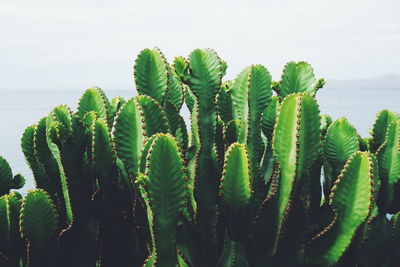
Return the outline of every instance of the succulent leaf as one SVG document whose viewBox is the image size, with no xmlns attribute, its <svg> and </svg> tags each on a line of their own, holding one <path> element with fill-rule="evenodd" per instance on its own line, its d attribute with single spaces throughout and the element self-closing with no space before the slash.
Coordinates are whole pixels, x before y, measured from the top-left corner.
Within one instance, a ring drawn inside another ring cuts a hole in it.
<svg viewBox="0 0 400 267">
<path fill-rule="evenodd" d="M 12 171 L 10 166 L 6 159 L 0 156 L 0 196 L 6 194 L 8 194 L 10 189 L 13 188 L 13 180 Z"/>
<path fill-rule="evenodd" d="M 318 106 L 314 98 L 307 94 L 294 94 L 286 97 L 282 103 L 279 113 L 274 132 L 273 149 L 281 170 L 281 175 L 278 193 L 278 221 L 277 226 L 279 231 L 282 226 L 285 212 L 289 205 L 292 192 L 296 186 L 304 183 L 304 179 L 316 159 L 319 152 L 320 146 L 319 139 L 320 141 L 320 120 Z"/>
<path fill-rule="evenodd" d="M 56 238 L 58 231 L 58 217 L 56 209 L 49 195 L 43 189 L 37 189 L 29 192 L 28 193 L 23 202 L 21 210 L 20 225 L 21 232 L 23 237 L 26 238 L 29 243 L 29 257 L 28 261 L 31 266 L 51 266 L 52 258 L 55 256 L 51 253 L 54 248 Z"/>
<path fill-rule="evenodd" d="M 25 180 L 24 176 L 21 175 L 21 174 L 17 174 L 13 177 L 12 184 L 12 188 L 15 189 L 21 189 L 25 184 Z"/>
<path fill-rule="evenodd" d="M 141 114 L 141 108 L 133 97 L 123 105 L 115 118 L 113 134 L 114 138 L 116 152 L 118 156 L 128 168 L 131 174 L 135 177 L 139 158 L 141 152 L 145 137 L 144 133 L 142 129 L 144 127 L 145 123 Z"/>
<path fill-rule="evenodd" d="M 233 143 L 228 149 L 225 155 L 224 169 L 221 181 L 221 194 L 224 201 L 229 208 L 236 212 L 245 208 L 250 198 L 251 192 L 250 165 L 245 145 L 237 143 Z"/>
<path fill-rule="evenodd" d="M 301 61 L 299 62 L 295 62 L 291 61 L 285 65 L 281 80 L 278 84 L 276 89 L 279 96 L 282 99 L 290 94 L 295 93 L 300 93 L 304 92 L 309 93 L 312 95 L 315 95 L 318 89 L 324 85 L 324 80 L 316 80 L 315 78 L 313 69 L 309 63 Z"/>
<path fill-rule="evenodd" d="M 94 159 L 94 164 L 99 180 L 100 184 L 103 185 L 104 190 L 111 189 L 112 180 L 116 175 L 116 168 L 115 163 L 116 159 L 113 148 L 111 138 L 107 124 L 102 118 L 98 118 L 94 124 L 93 131 L 93 144 L 92 144 Z"/>
<path fill-rule="evenodd" d="M 62 123 L 65 122 L 58 119 L 60 118 L 52 112 L 49 115 L 46 120 L 46 135 L 47 145 L 49 150 L 56 165 L 57 170 L 54 171 L 58 174 L 56 178 L 55 176 L 57 186 L 58 200 L 61 203 L 63 211 L 65 208 L 66 218 L 66 222 L 68 226 L 72 224 L 73 220 L 73 215 L 70 197 L 68 189 L 68 183 L 63 164 L 62 159 L 62 154 L 59 146 L 61 140 L 66 138 L 65 135 L 68 132 L 63 130 L 66 129 L 66 124 Z M 60 135 L 54 136 L 53 131 L 59 133 L 63 132 L 64 133 L 61 137 Z M 67 118 L 64 115 L 62 118 L 63 119 Z M 52 161 L 51 164 L 55 164 Z M 52 165 L 51 168 L 55 168 Z"/>
<path fill-rule="evenodd" d="M 195 133 L 192 132 L 192 136 L 198 136 L 199 143 L 194 146 L 196 152 L 194 162 L 190 163 L 195 172 L 195 193 L 198 208 L 197 217 L 197 223 L 202 239 L 202 253 L 204 262 L 203 265 L 213 265 L 217 262 L 216 249 L 216 234 L 217 198 L 218 184 L 219 186 L 218 161 L 215 157 L 215 150 L 217 119 L 215 104 L 215 99 L 221 85 L 222 73 L 221 61 L 217 54 L 212 50 L 208 49 L 197 49 L 192 52 L 189 57 L 189 67 L 191 76 L 188 82 L 190 89 L 196 97 L 197 104 L 192 108 L 192 118 L 198 114 L 199 118 L 192 119 L 192 127 L 199 132 Z M 194 178 L 190 178 L 193 182 Z"/>
<path fill-rule="evenodd" d="M 399 119 L 399 115 L 397 113 L 387 110 L 382 110 L 382 111 L 378 113 L 375 122 L 371 131 L 372 140 L 371 141 L 370 146 L 371 152 L 375 153 L 378 149 L 385 141 L 387 130 L 387 129 L 392 122 Z"/>
<path fill-rule="evenodd" d="M 146 95 L 151 97 L 155 99 L 158 103 L 162 104 L 166 93 L 168 88 L 168 84 L 170 79 L 169 74 L 169 69 L 168 64 L 164 56 L 158 48 L 152 49 L 146 49 L 142 50 L 136 59 L 134 69 L 136 88 L 140 95 Z"/>
<path fill-rule="evenodd" d="M 98 118 L 102 118 L 108 121 L 108 115 L 110 107 L 110 103 L 109 103 L 107 98 L 103 91 L 98 87 L 93 87 L 86 90 L 82 96 L 79 101 L 77 114 L 82 120 L 88 112 L 92 111 L 96 112 Z"/>
<path fill-rule="evenodd" d="M 310 244 L 311 258 L 313 263 L 326 266 L 330 266 L 338 262 L 350 244 L 356 231 L 367 218 L 371 211 L 374 198 L 374 164 L 371 155 L 367 152 L 356 152 L 347 162 L 338 178 L 336 183 L 332 190 L 329 202 L 335 213 L 335 219 L 319 234 L 313 238 Z"/>
<path fill-rule="evenodd" d="M 340 118 L 331 124 L 328 129 L 325 138 L 324 144 L 324 148 L 326 159 L 333 168 L 332 172 L 332 179 L 331 183 L 333 183 L 336 179 L 345 164 L 350 157 L 355 152 L 359 150 L 359 143 L 358 134 L 353 126 L 344 118 Z"/>
<path fill-rule="evenodd" d="M 383 187 L 380 193 L 379 200 L 380 207 L 383 211 L 393 213 L 398 209 L 399 205 L 396 203 L 398 198 L 397 193 L 395 190 L 395 186 L 399 183 L 400 177 L 400 120 L 392 122 L 388 127 L 387 131 L 386 140 L 376 152 L 377 158 L 379 162 L 379 176 L 382 182 Z"/>
<path fill-rule="evenodd" d="M 182 158 L 180 154 L 178 145 L 172 136 L 161 134 L 156 137 L 148 151 L 146 156 L 148 164 L 145 171 L 145 175 L 140 182 L 142 193 L 147 205 L 150 227 L 152 232 L 153 246 L 153 255 L 155 258 L 155 266 L 175 266 L 177 261 L 176 242 L 176 233 L 179 213 L 183 211 L 186 191 L 185 188 L 185 172 Z"/>
<path fill-rule="evenodd" d="M 172 71 L 177 74 L 178 77 L 180 78 L 182 82 L 186 82 L 189 80 L 190 76 L 189 70 L 188 63 L 185 58 L 184 58 L 180 56 L 174 58 L 174 62 L 172 66 Z"/>
</svg>

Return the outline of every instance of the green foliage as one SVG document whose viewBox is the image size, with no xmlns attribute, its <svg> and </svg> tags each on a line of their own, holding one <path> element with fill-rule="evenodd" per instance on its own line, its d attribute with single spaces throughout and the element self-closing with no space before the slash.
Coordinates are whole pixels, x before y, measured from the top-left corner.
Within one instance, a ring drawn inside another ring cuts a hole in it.
<svg viewBox="0 0 400 267">
<path fill-rule="evenodd" d="M 187 195 L 186 185 L 187 181 L 182 157 L 180 154 L 177 143 L 171 135 L 159 135 L 151 140 L 151 144 L 148 150 L 145 150 L 142 159 L 146 161 L 146 168 L 144 172 L 139 175 L 138 181 L 142 195 L 147 207 L 147 212 L 152 238 L 152 261 L 155 266 L 174 266 L 177 262 L 176 239 L 176 233 L 179 215 L 183 210 Z"/>
<path fill-rule="evenodd" d="M 292 62 L 287 63 L 284 69 L 281 80 L 277 84 L 274 88 L 280 98 L 283 98 L 290 94 L 295 93 L 305 92 L 314 95 L 316 94 L 317 90 L 323 87 L 325 83 L 324 79 L 317 80 L 315 79 L 314 72 L 310 64 L 306 62 Z"/>
<path fill-rule="evenodd" d="M 347 162 L 332 189 L 329 199 L 330 204 L 335 212 L 335 216 L 331 223 L 319 234 L 312 239 L 309 246 L 312 262 L 322 265 L 330 266 L 339 261 L 345 251 L 349 246 L 357 230 L 360 226 L 368 217 L 371 211 L 374 199 L 374 169 L 373 160 L 368 152 L 356 152 Z"/>
<path fill-rule="evenodd" d="M 159 48 L 143 50 L 137 57 L 134 68 L 136 88 L 139 95 L 127 100 L 119 96 L 110 100 L 98 86 L 87 89 L 79 100 L 76 113 L 64 105 L 56 107 L 45 117 L 25 129 L 21 139 L 21 148 L 32 171 L 37 189 L 28 192 L 24 199 L 14 189 L 21 189 L 25 180 L 21 174 L 14 175 L 6 160 L 0 156 L 0 266 L 7 266 L 305 266 L 399 266 L 400 258 L 396 250 L 400 243 L 400 122 L 398 113 L 386 110 L 379 112 L 369 137 L 360 137 L 354 127 L 343 117 L 333 121 L 329 115 L 321 115 L 315 96 L 326 81 L 315 78 L 312 67 L 307 62 L 289 62 L 285 67 L 280 81 L 274 82 L 266 68 L 260 65 L 246 67 L 234 80 L 222 80 L 228 66 L 212 49 L 196 49 L 187 58 L 176 57 L 171 67 Z M 183 103 L 190 111 L 190 131 L 181 113 Z M 387 214 L 393 214 L 389 221 Z"/>
<path fill-rule="evenodd" d="M 22 235 L 28 242 L 28 257 L 27 261 L 30 266 L 53 266 L 54 262 L 54 254 L 50 252 L 54 251 L 56 244 L 56 239 L 58 227 L 58 217 L 56 209 L 49 195 L 43 189 L 36 189 L 28 193 L 23 202 L 21 210 L 20 225 L 20 230 Z"/>
</svg>

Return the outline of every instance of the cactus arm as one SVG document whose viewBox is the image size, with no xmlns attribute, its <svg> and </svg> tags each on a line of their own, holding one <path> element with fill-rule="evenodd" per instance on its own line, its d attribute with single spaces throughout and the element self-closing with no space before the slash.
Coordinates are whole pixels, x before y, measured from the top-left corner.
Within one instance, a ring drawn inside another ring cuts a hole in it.
<svg viewBox="0 0 400 267">
<path fill-rule="evenodd" d="M 382 188 L 379 197 L 379 206 L 382 212 L 387 212 L 394 213 L 399 209 L 399 205 L 394 201 L 395 197 L 395 192 L 394 187 L 399 183 L 400 177 L 400 120 L 392 122 L 388 127 L 387 131 L 386 140 L 377 151 L 376 153 L 379 163 L 379 176 L 382 182 Z"/>
<path fill-rule="evenodd" d="M 92 111 L 96 112 L 97 117 L 102 118 L 106 120 L 110 123 L 109 118 L 109 110 L 111 109 L 110 104 L 106 96 L 102 90 L 98 87 L 93 87 L 88 89 L 87 89 L 81 97 L 78 104 L 78 109 L 77 114 L 82 120 L 88 112 Z"/>
<path fill-rule="evenodd" d="M 247 242 L 247 207 L 251 194 L 251 183 L 250 172 L 251 168 L 245 144 L 235 143 L 228 148 L 225 155 L 224 166 L 221 180 L 220 193 L 227 208 L 228 220 L 228 228 L 232 239 L 238 241 Z"/>
<path fill-rule="evenodd" d="M 147 162 L 147 166 L 144 174 L 138 181 L 147 206 L 149 223 L 152 235 L 153 243 L 152 255 L 154 258 L 154 266 L 174 266 L 177 264 L 176 233 L 179 213 L 183 211 L 186 196 L 186 188 L 184 163 L 177 144 L 172 136 L 159 134 L 155 139 L 146 154 Z"/>
<path fill-rule="evenodd" d="M 329 127 L 332 123 L 332 119 L 330 115 L 324 114 L 322 114 L 321 117 L 321 128 L 320 126 L 322 136 L 325 138 L 327 131 Z"/>
<path fill-rule="evenodd" d="M 10 189 L 13 187 L 12 182 L 13 184 L 12 178 L 13 180 L 12 172 L 11 168 L 8 162 L 4 158 L 0 156 L 0 196 L 5 195 L 3 194 L 8 194 Z"/>
<path fill-rule="evenodd" d="M 49 148 L 47 140 L 47 131 L 46 122 L 48 118 L 44 116 L 37 124 L 34 135 L 34 152 L 38 160 L 42 164 L 47 176 L 50 185 L 47 192 L 51 195 L 54 200 L 56 192 L 60 187 L 59 171 L 56 159 L 54 157 L 51 150 Z M 56 203 L 57 207 L 60 204 Z M 61 213 L 60 215 L 62 218 L 63 216 Z M 63 219 L 60 220 L 63 221 Z"/>
<path fill-rule="evenodd" d="M 174 62 L 172 66 L 172 71 L 179 77 L 182 82 L 187 82 L 190 78 L 189 68 L 187 60 L 183 57 L 181 56 L 179 56 L 174 58 Z"/>
<path fill-rule="evenodd" d="M 136 177 L 138 161 L 145 138 L 145 134 L 142 129 L 145 125 L 143 112 L 141 107 L 133 97 L 123 105 L 117 115 L 116 115 L 113 129 L 113 133 L 116 151 L 117 155 L 124 163 L 133 177 Z"/>
<path fill-rule="evenodd" d="M 136 87 L 137 90 L 140 95 L 146 95 L 150 96 L 155 99 L 158 103 L 162 104 L 164 101 L 165 95 L 167 91 L 170 78 L 169 75 L 169 68 L 164 56 L 158 48 L 152 49 L 146 49 L 142 50 L 135 61 L 134 72 Z"/>
<path fill-rule="evenodd" d="M 112 98 L 110 102 L 110 106 L 111 106 L 114 112 L 114 114 L 116 114 L 122 106 L 122 105 L 126 103 L 125 99 L 123 97 L 119 96 Z"/>
<path fill-rule="evenodd" d="M 235 119 L 239 119 L 241 123 L 241 127 L 239 133 L 239 138 L 240 142 L 245 143 L 247 140 L 248 129 L 249 109 L 249 84 L 250 74 L 252 70 L 252 66 L 251 66 L 244 69 L 236 78 L 231 88 L 231 94 L 232 102 L 234 106 L 234 113 Z"/>
<path fill-rule="evenodd" d="M 351 155 L 355 152 L 359 150 L 359 141 L 357 132 L 355 128 L 344 118 L 340 118 L 330 125 L 326 133 L 324 144 L 324 149 L 325 157 L 328 163 L 332 169 L 332 173 L 329 174 L 331 181 L 325 180 L 324 183 L 328 183 L 323 186 L 328 189 L 331 188 L 338 175 L 339 175 L 343 167 Z M 327 191 L 325 195 L 329 195 L 329 191 Z"/>
<path fill-rule="evenodd" d="M 104 190 L 110 190 L 113 186 L 112 184 L 116 183 L 117 171 L 115 163 L 116 159 L 112 145 L 111 138 L 107 124 L 102 118 L 98 118 L 95 122 L 93 126 L 93 143 L 92 145 L 94 158 L 93 159 L 95 168 L 101 188 Z"/>
<path fill-rule="evenodd" d="M 275 155 L 281 170 L 281 178 L 278 193 L 278 219 L 277 228 L 279 233 L 283 223 L 284 215 L 289 203 L 294 187 L 305 183 L 304 179 L 316 159 L 320 147 L 319 112 L 317 102 L 309 95 L 305 94 L 295 94 L 287 97 L 282 103 L 274 132 L 273 147 Z"/>
<path fill-rule="evenodd" d="M 58 139 L 64 138 L 63 131 L 70 131 L 70 129 L 66 130 L 65 126 L 69 123 L 61 124 L 59 118 L 56 117 L 58 113 L 57 110 L 61 114 L 68 111 L 63 110 L 63 106 L 58 107 L 60 108 L 55 108 L 53 112 L 49 114 L 46 120 L 46 138 L 48 147 L 57 165 L 59 177 L 56 179 L 59 179 L 57 190 L 58 194 L 59 194 L 58 199 L 61 202 L 66 213 L 66 222 L 67 226 L 71 226 L 73 221 L 73 215 L 69 192 L 68 189 L 68 183 L 63 164 L 62 159 L 62 155 L 60 149 L 57 144 L 58 144 L 62 141 Z M 70 122 L 70 118 L 63 120 L 63 122 Z"/>
<path fill-rule="evenodd" d="M 326 266 L 330 266 L 338 262 L 350 244 L 356 231 L 369 215 L 373 206 L 374 196 L 374 164 L 373 159 L 368 152 L 356 152 L 347 162 L 332 189 L 329 202 L 335 213 L 335 219 L 319 234 L 312 239 L 308 247 L 310 255 L 311 263 Z"/>
<path fill-rule="evenodd" d="M 24 176 L 21 175 L 21 174 L 17 174 L 13 177 L 12 184 L 12 188 L 17 189 L 21 189 L 25 184 L 25 180 Z"/>
<path fill-rule="evenodd" d="M 197 102 L 194 103 L 194 108 L 191 114 L 191 128 L 192 132 L 191 137 L 191 149 L 192 154 L 186 153 L 186 160 L 187 164 L 186 167 L 190 197 L 191 203 L 191 207 L 196 217 L 197 213 L 197 204 L 195 200 L 195 191 L 196 171 L 196 167 L 197 157 L 199 152 L 200 146 L 199 132 L 198 125 L 198 116 L 197 109 L 198 111 Z"/>
<path fill-rule="evenodd" d="M 387 130 L 387 129 L 392 122 L 398 119 L 399 119 L 399 115 L 397 113 L 387 110 L 382 110 L 382 111 L 378 113 L 374 124 L 372 128 L 371 133 L 372 139 L 370 143 L 370 148 L 371 152 L 375 153 L 378 149 L 385 141 Z"/>
<path fill-rule="evenodd" d="M 133 205 L 134 198 L 133 191 L 126 175 L 125 167 L 122 162 L 116 157 L 113 145 L 113 141 L 106 121 L 102 118 L 98 118 L 93 125 L 93 138 L 92 142 L 93 156 L 93 162 L 97 180 L 99 184 L 99 192 L 102 209 L 99 215 L 100 227 L 99 235 L 102 241 L 101 253 L 100 257 L 104 265 L 114 264 L 119 266 L 123 264 L 132 265 L 139 257 L 135 252 L 134 242 Z"/>
<path fill-rule="evenodd" d="M 232 96 L 232 100 L 236 114 L 236 118 L 240 119 L 240 126 L 238 136 L 238 141 L 242 143 L 246 143 L 248 146 L 251 165 L 252 182 L 254 190 L 250 206 L 250 218 L 254 218 L 257 209 L 262 200 L 265 196 L 264 183 L 263 178 L 260 172 L 260 163 L 264 150 L 264 143 L 261 137 L 261 122 L 262 114 L 271 100 L 272 95 L 271 82 L 271 77 L 266 68 L 260 65 L 254 65 L 245 69 L 239 74 L 231 88 Z"/>
<path fill-rule="evenodd" d="M 126 102 L 124 98 L 120 96 L 116 96 L 118 97 L 115 97 L 110 100 L 110 104 L 109 106 L 110 108 L 109 113 L 110 120 L 113 119 L 125 102 Z"/>
<path fill-rule="evenodd" d="M 24 243 L 21 237 L 19 229 L 19 220 L 21 205 L 21 196 L 15 192 L 11 192 L 10 194 L 2 196 L 0 199 L 0 251 L 6 255 L 10 259 L 15 263 L 19 262 L 25 253 L 24 248 Z"/>
<path fill-rule="evenodd" d="M 250 198 L 251 192 L 251 187 L 250 182 L 251 182 L 249 170 L 250 166 L 245 145 L 237 143 L 235 143 L 230 146 L 226 152 L 223 173 L 221 181 L 220 189 L 222 198 L 226 204 L 229 209 L 236 212 L 245 208 Z"/>
<path fill-rule="evenodd" d="M 22 152 L 24 153 L 25 159 L 33 173 L 34 178 L 37 189 L 38 188 L 49 190 L 49 182 L 44 169 L 42 165 L 38 160 L 35 154 L 34 145 L 34 141 L 35 125 L 33 125 L 27 128 L 26 128 L 21 139 L 21 144 Z"/>
<path fill-rule="evenodd" d="M 299 93 L 304 92 L 312 94 L 310 95 L 315 95 L 318 89 L 324 85 L 323 79 L 318 81 L 315 78 L 313 69 L 309 63 L 305 62 L 295 62 L 291 61 L 285 65 L 281 80 L 278 84 L 276 89 L 278 94 L 281 99 L 285 98 L 288 95 L 294 93 Z"/>
<path fill-rule="evenodd" d="M 21 210 L 20 225 L 20 230 L 24 238 L 29 242 L 28 249 L 28 264 L 33 267 L 38 266 L 54 266 L 54 254 L 53 252 L 56 246 L 56 238 L 58 231 L 58 217 L 55 206 L 47 193 L 41 189 L 36 189 L 28 193 L 23 202 Z"/>
<path fill-rule="evenodd" d="M 272 96 L 271 81 L 271 77 L 266 68 L 260 65 L 256 65 L 251 67 L 248 89 L 248 98 L 249 112 L 247 116 L 249 121 L 248 128 L 249 133 L 247 141 L 247 144 L 249 148 L 249 153 L 250 161 L 252 164 L 252 173 L 253 179 L 258 179 L 258 166 L 264 150 L 264 145 L 261 138 L 261 121 L 262 113 L 270 102 Z"/>
<path fill-rule="evenodd" d="M 219 184 L 217 163 L 213 157 L 215 148 L 216 128 L 217 119 L 215 105 L 215 99 L 221 85 L 222 73 L 221 61 L 217 54 L 212 50 L 206 49 L 202 50 L 198 49 L 192 52 L 189 57 L 190 78 L 188 82 L 191 90 L 196 97 L 198 105 L 196 107 L 199 118 L 197 121 L 198 136 L 200 141 L 195 164 L 196 168 L 195 193 L 198 206 L 197 220 L 199 229 L 203 240 L 203 260 L 205 260 L 205 265 L 213 265 L 217 260 L 216 255 L 216 213 L 218 184 Z"/>
</svg>

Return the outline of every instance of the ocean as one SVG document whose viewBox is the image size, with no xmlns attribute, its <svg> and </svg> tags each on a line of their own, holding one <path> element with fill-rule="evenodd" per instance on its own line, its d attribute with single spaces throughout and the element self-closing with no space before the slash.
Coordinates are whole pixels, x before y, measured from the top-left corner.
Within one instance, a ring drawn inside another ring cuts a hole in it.
<svg viewBox="0 0 400 267">
<path fill-rule="evenodd" d="M 7 159 L 13 170 L 14 174 L 21 173 L 26 179 L 26 184 L 24 188 L 20 190 L 23 193 L 30 189 L 34 188 L 34 184 L 32 174 L 26 163 L 20 148 L 20 139 L 25 128 L 35 123 L 40 119 L 48 114 L 51 109 L 56 106 L 62 104 L 66 104 L 75 111 L 76 111 L 78 101 L 83 91 L 62 91 L 58 90 L 50 91 L 38 91 L 20 90 L 16 91 L 6 90 L 0 90 L 0 125 L 2 125 L 0 132 L 0 155 Z M 354 90 L 350 89 L 346 90 L 334 88 L 328 86 L 318 91 L 317 98 L 320 108 L 322 114 L 329 114 L 335 119 L 342 117 L 346 117 L 357 129 L 360 135 L 364 137 L 368 136 L 368 132 L 374 122 L 377 112 L 383 109 L 388 109 L 393 111 L 400 112 L 400 90 L 362 90 L 358 89 Z M 133 90 L 105 90 L 109 98 L 119 96 L 130 98 L 137 93 Z M 187 109 L 184 113 L 185 120 L 188 120 Z"/>
</svg>

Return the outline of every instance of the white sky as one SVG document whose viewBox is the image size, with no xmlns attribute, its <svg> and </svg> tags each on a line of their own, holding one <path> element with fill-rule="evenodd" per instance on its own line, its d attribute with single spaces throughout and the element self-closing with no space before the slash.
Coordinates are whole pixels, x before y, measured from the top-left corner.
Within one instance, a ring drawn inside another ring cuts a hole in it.
<svg viewBox="0 0 400 267">
<path fill-rule="evenodd" d="M 169 59 L 179 55 L 187 55 L 195 48 L 212 47 L 229 63 L 228 77 L 233 78 L 240 70 L 248 65 L 257 63 L 265 65 L 277 80 L 283 65 L 290 60 L 307 60 L 314 66 L 319 77 L 338 79 L 367 78 L 400 72 L 400 0 L 330 0 L 230 1 L 194 1 L 174 0 L 108 1 L 0 0 L 0 90 L 11 89 L 71 89 L 80 90 L 96 84 L 107 90 L 133 88 L 132 72 L 134 59 L 142 48 L 159 46 Z"/>
</svg>

